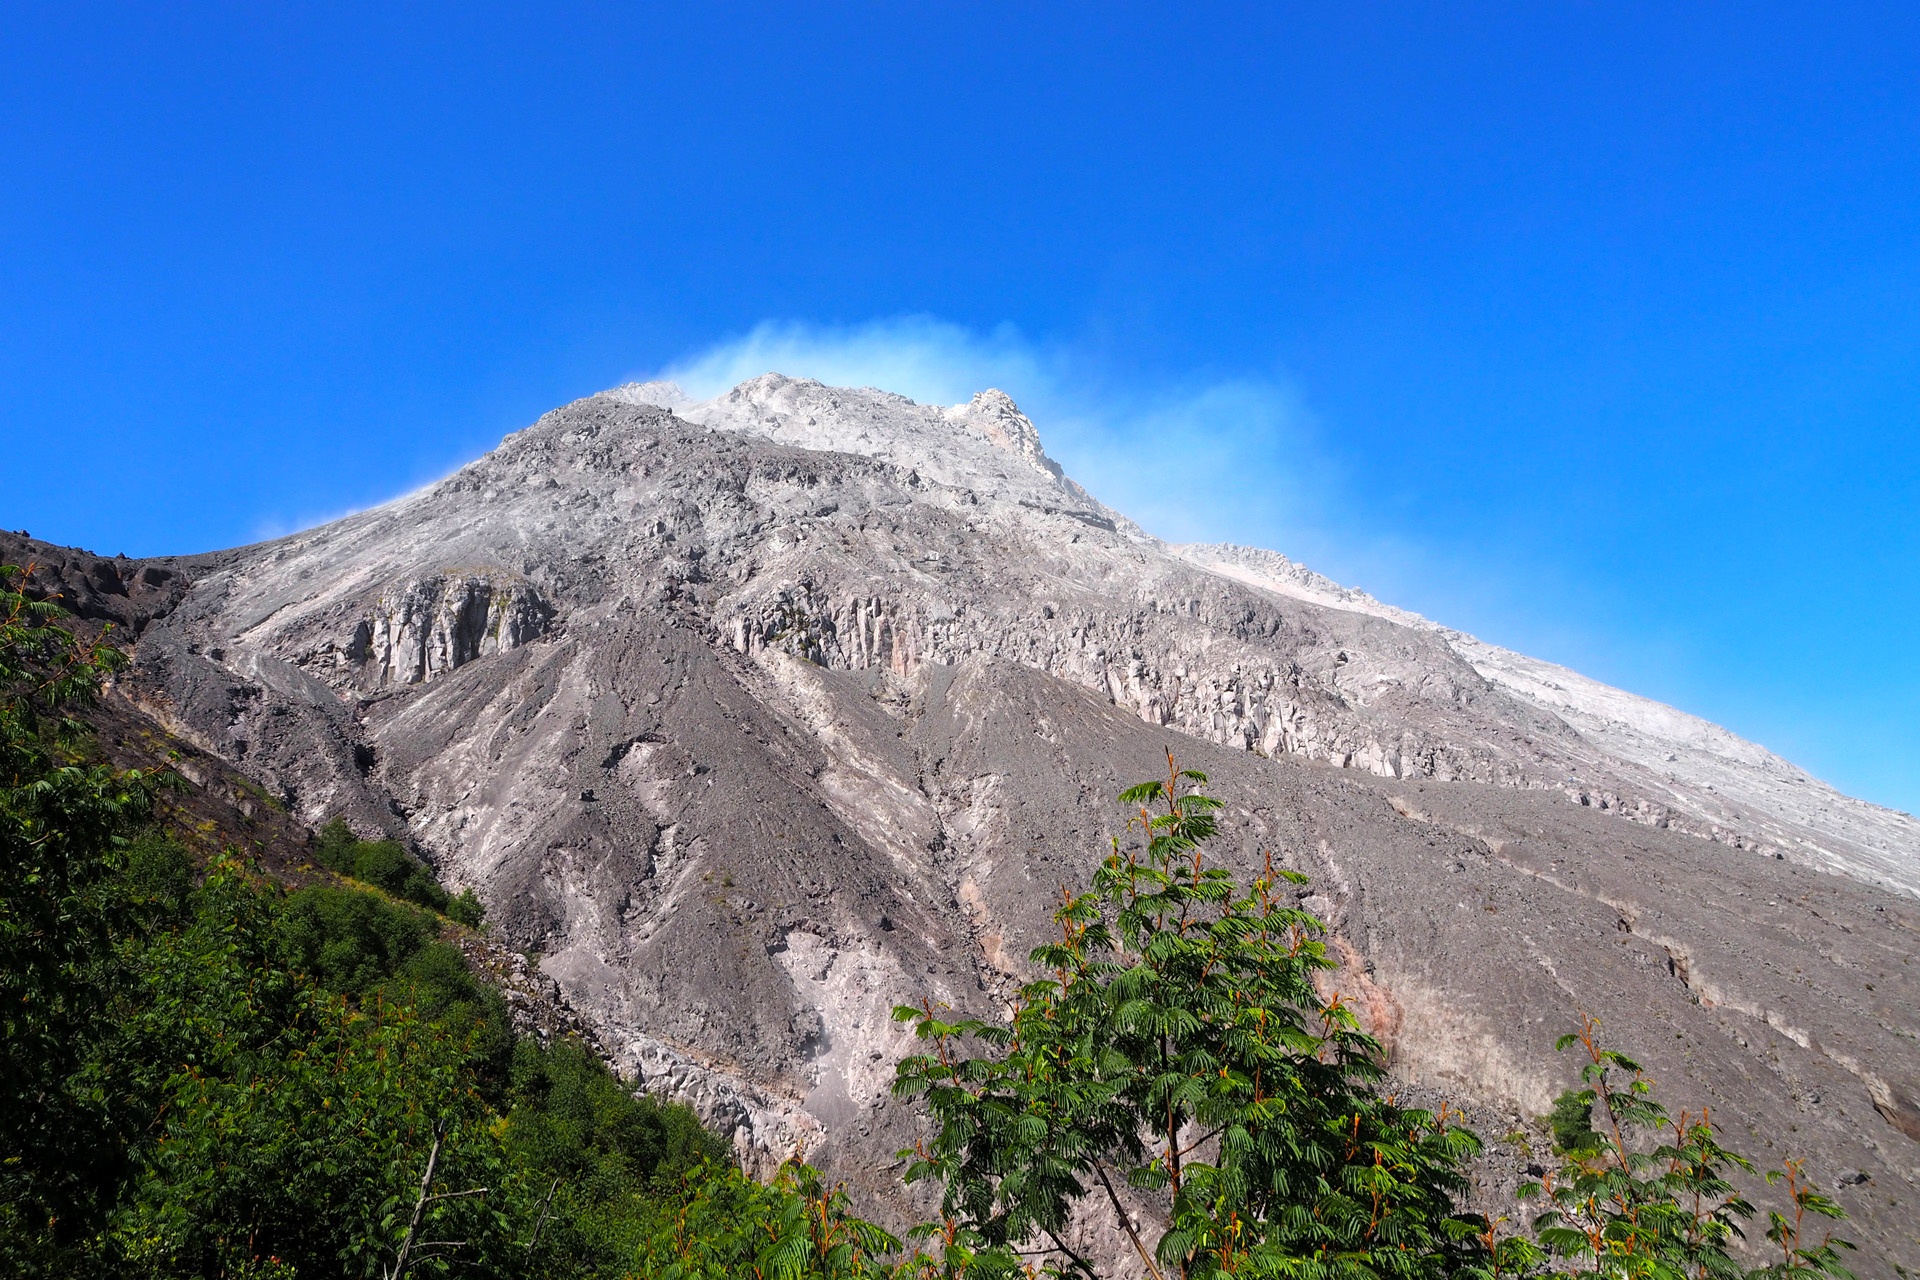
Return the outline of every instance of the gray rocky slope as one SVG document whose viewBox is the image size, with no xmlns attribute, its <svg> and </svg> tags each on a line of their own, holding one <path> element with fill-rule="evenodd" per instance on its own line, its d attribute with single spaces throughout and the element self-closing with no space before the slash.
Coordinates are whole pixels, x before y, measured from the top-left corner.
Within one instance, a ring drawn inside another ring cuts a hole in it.
<svg viewBox="0 0 1920 1280">
<path fill-rule="evenodd" d="M 1675 1105 L 1706 1106 L 1760 1158 L 1804 1154 L 1853 1215 L 1867 1275 L 1920 1264 L 1913 1213 L 1920 1200 L 1920 986 L 1912 962 L 1920 924 L 1920 829 L 1910 818 L 1852 800 L 1718 727 L 1388 608 L 1266 551 L 1162 544 L 1090 497 L 1045 456 L 1033 425 L 998 391 L 949 409 L 769 374 L 697 404 L 669 384 L 630 385 L 559 408 L 450 478 L 398 501 L 276 542 L 167 563 L 193 585 L 142 637 L 125 691 L 179 732 L 235 761 L 305 815 L 410 838 L 453 887 L 473 886 L 502 936 L 531 953 L 627 1069 L 698 1106 L 762 1164 L 802 1147 L 876 1201 L 898 1195 L 891 1154 L 916 1136 L 915 1117 L 887 1099 L 893 1061 L 909 1046 L 887 1011 L 926 999 L 986 1012 L 1019 980 L 1063 885 L 1079 885 L 1123 819 L 1113 793 L 1164 768 L 1163 748 L 1208 771 L 1228 804 L 1223 853 L 1250 862 L 1268 851 L 1314 877 L 1309 902 L 1335 929 L 1339 988 L 1362 1006 L 1407 1088 L 1466 1103 L 1493 1134 L 1523 1128 L 1573 1076 L 1551 1044 L 1584 1011 L 1644 1057 Z M 1509 1151 L 1482 1170 L 1494 1201 L 1522 1156 Z"/>
</svg>

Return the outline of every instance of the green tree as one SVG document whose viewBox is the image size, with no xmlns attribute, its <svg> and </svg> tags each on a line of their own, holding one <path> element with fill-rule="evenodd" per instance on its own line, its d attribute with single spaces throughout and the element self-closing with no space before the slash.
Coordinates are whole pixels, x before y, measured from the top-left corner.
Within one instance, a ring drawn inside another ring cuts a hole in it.
<svg viewBox="0 0 1920 1280">
<path fill-rule="evenodd" d="M 1149 1275 L 1190 1278 L 1226 1275 L 1421 1276 L 1450 1274 L 1484 1255 L 1484 1222 L 1459 1214 L 1463 1162 L 1479 1148 L 1475 1137 L 1447 1118 L 1383 1099 L 1378 1049 L 1339 997 L 1322 998 L 1314 979 L 1329 968 L 1320 921 L 1297 907 L 1292 891 L 1304 878 L 1270 866 L 1246 888 L 1204 856 L 1220 802 L 1204 793 L 1205 775 L 1176 767 L 1170 753 L 1168 777 L 1125 791 L 1145 846 L 1112 851 L 1083 895 L 1066 895 L 1056 915 L 1063 938 L 1032 953 L 1034 963 L 1052 976 L 1023 987 L 1009 1022 L 945 1021 L 931 1008 L 900 1008 L 928 1049 L 900 1064 L 895 1092 L 925 1102 L 937 1130 L 912 1153 L 908 1179 L 942 1183 L 945 1223 L 931 1237 L 948 1239 L 977 1274 L 1012 1273 L 1036 1256 L 1055 1272 L 1094 1276 L 1093 1265 L 1066 1244 L 1076 1209 L 1090 1194 L 1126 1235 Z"/>
<path fill-rule="evenodd" d="M 1770 1212 L 1767 1236 L 1780 1251 L 1779 1261 L 1754 1269 L 1742 1268 L 1732 1251 L 1756 1208 L 1737 1191 L 1731 1177 L 1754 1169 L 1746 1158 L 1724 1146 L 1708 1111 L 1670 1115 L 1637 1062 L 1600 1042 L 1597 1022 L 1588 1017 L 1581 1030 L 1560 1038 L 1559 1049 L 1579 1048 L 1586 1059 L 1580 1072 L 1587 1089 L 1561 1096 L 1585 1104 L 1555 1107 L 1556 1133 L 1566 1120 L 1563 1163 L 1543 1184 L 1521 1187 L 1523 1197 L 1543 1196 L 1551 1206 L 1536 1219 L 1534 1230 L 1547 1255 L 1578 1273 L 1609 1277 L 1677 1280 L 1848 1277 L 1839 1257 L 1854 1246 L 1827 1233 L 1813 1239 L 1810 1223 L 1845 1217 L 1839 1207 L 1806 1182 L 1803 1166 L 1790 1160 L 1766 1181 L 1787 1186 L 1792 1216 Z M 1520 1251 L 1511 1260 L 1528 1264 L 1548 1261 L 1536 1251 Z"/>
<path fill-rule="evenodd" d="M 130 838 L 148 810 L 148 777 L 115 771 L 85 757 L 83 727 L 70 716 L 92 701 L 102 679 L 125 662 L 104 638 L 89 644 L 57 624 L 58 609 L 23 595 L 18 568 L 0 567 L 0 1153 L 0 1263 L 21 1271 L 48 1265 L 98 1221 L 121 1154 L 107 1098 L 78 1081 L 78 1068 L 124 975 L 113 941 L 134 910 L 122 883 Z"/>
</svg>

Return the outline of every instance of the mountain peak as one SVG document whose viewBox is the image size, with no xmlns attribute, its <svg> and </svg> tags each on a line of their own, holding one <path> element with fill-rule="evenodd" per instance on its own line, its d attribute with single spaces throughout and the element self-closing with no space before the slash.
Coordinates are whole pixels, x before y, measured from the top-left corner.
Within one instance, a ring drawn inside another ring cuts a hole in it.
<svg viewBox="0 0 1920 1280">
<path fill-rule="evenodd" d="M 1566 1081 L 1548 1029 L 1596 1008 L 1623 1043 L 1652 1046 L 1651 1069 L 1695 1081 L 1735 1125 L 1796 1113 L 1809 1157 L 1835 1165 L 1920 1138 L 1919 985 L 1887 960 L 1920 925 L 1920 823 L 1848 798 L 1718 727 L 1396 610 L 1270 551 L 1159 543 L 1098 503 L 1048 463 L 1032 422 L 997 388 L 950 407 L 769 373 L 703 401 L 666 382 L 632 384 L 559 408 L 440 485 L 290 538 L 165 566 L 194 584 L 142 632 L 129 687 L 206 743 L 226 744 L 259 785 L 314 823 L 336 816 L 415 843 L 453 888 L 473 888 L 498 936 L 527 951 L 641 1087 L 693 1103 L 762 1171 L 799 1146 L 874 1196 L 919 1120 L 891 1097 L 892 1062 L 913 1047 L 888 1010 L 927 1000 L 981 1018 L 1028 977 L 1019 957 L 1051 935 L 1051 895 L 1109 857 L 1113 790 L 1178 756 L 1215 779 L 1225 853 L 1253 873 L 1266 853 L 1305 875 L 1397 1073 L 1500 1116 L 1545 1112 Z M 1896 1208 L 1856 1220 L 1869 1247 L 1907 1235 Z M 1844 1102 L 1818 1124 L 1787 1088 Z"/>
<path fill-rule="evenodd" d="M 631 382 L 599 394 L 602 399 L 669 409 L 682 419 L 720 430 L 739 431 L 808 449 L 859 454 L 899 465 L 941 482 L 1010 496 L 1042 489 L 1080 504 L 1097 506 L 1044 451 L 1038 429 L 1006 392 L 993 387 L 978 393 L 965 403 L 947 407 L 920 404 L 905 396 L 873 387 L 847 388 L 769 370 L 708 399 L 695 401 L 674 381 Z"/>
<path fill-rule="evenodd" d="M 966 405 L 955 406 L 947 411 L 948 417 L 978 429 L 994 446 L 1016 454 L 1042 467 L 1058 477 L 1063 474 L 1059 466 L 1045 455 L 1037 428 L 1006 393 L 996 388 L 990 388 L 974 395 Z"/>
<path fill-rule="evenodd" d="M 652 380 L 644 382 L 629 382 L 600 393 L 603 397 L 627 403 L 655 406 L 672 410 L 695 402 L 675 380 Z"/>
</svg>

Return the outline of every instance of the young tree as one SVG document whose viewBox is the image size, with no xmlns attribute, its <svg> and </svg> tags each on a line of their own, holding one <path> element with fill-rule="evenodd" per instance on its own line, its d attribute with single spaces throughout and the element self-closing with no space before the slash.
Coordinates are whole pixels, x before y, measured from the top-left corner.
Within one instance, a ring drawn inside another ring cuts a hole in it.
<svg viewBox="0 0 1920 1280">
<path fill-rule="evenodd" d="M 1541 1246 L 1576 1273 L 1618 1278 L 1790 1280 L 1850 1276 L 1839 1256 L 1854 1245 L 1828 1233 L 1814 1240 L 1809 1221 L 1844 1218 L 1844 1212 L 1806 1181 L 1803 1165 L 1790 1159 L 1766 1181 L 1787 1186 L 1793 1216 L 1770 1212 L 1767 1236 L 1779 1250 L 1778 1260 L 1754 1269 L 1742 1268 L 1732 1252 L 1755 1207 L 1737 1192 L 1730 1175 L 1754 1170 L 1748 1159 L 1722 1145 L 1709 1112 L 1668 1114 L 1638 1062 L 1600 1042 L 1597 1021 L 1586 1017 L 1581 1030 L 1560 1038 L 1559 1049 L 1578 1047 L 1587 1059 L 1580 1069 L 1585 1090 L 1563 1094 L 1553 1114 L 1563 1153 L 1561 1167 L 1541 1185 L 1522 1186 L 1522 1196 L 1545 1196 L 1550 1206 L 1533 1224 Z M 1514 1254 L 1528 1263 L 1545 1262 L 1536 1250 Z"/>
<path fill-rule="evenodd" d="M 1068 1243 L 1077 1213 L 1099 1205 L 1156 1280 L 1221 1276 L 1445 1276 L 1483 1257 L 1485 1222 L 1459 1214 L 1463 1162 L 1479 1148 L 1474 1135 L 1442 1115 L 1400 1106 L 1380 1093 L 1380 1052 L 1339 997 L 1322 998 L 1314 978 L 1329 968 L 1322 923 L 1296 905 L 1292 889 L 1305 878 L 1270 865 L 1246 888 L 1204 856 L 1220 802 L 1204 793 L 1205 775 L 1178 768 L 1169 752 L 1167 777 L 1122 792 L 1145 846 L 1113 850 L 1084 894 L 1065 894 L 1056 915 L 1062 939 L 1031 954 L 1050 976 L 1023 987 L 1008 1023 L 942 1019 L 931 1007 L 897 1009 L 927 1047 L 899 1065 L 896 1094 L 925 1101 L 938 1132 L 910 1155 L 909 1180 L 943 1184 L 944 1233 L 970 1259 L 974 1274 L 1016 1273 L 1031 1259 L 1057 1274 L 1097 1275 L 1092 1262 Z M 1136 1221 L 1130 1199 L 1151 1206 Z"/>
</svg>

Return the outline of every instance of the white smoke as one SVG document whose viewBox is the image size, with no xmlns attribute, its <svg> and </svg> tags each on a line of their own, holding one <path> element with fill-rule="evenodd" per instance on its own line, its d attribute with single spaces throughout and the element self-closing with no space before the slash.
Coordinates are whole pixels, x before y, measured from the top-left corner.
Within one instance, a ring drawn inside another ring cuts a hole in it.
<svg viewBox="0 0 1920 1280">
<path fill-rule="evenodd" d="M 1073 347 L 1032 344 L 1009 324 L 982 333 L 929 316 L 909 316 L 842 326 L 771 320 L 645 376 L 676 381 L 693 398 L 707 398 L 762 373 L 777 372 L 837 386 L 876 387 L 931 404 L 960 403 L 989 386 L 1008 392 L 1038 426 L 1048 452 L 1094 494 L 1159 535 L 1174 540 L 1232 540 L 1292 549 L 1324 543 L 1315 531 L 1325 498 L 1335 488 L 1336 471 L 1314 440 L 1314 423 L 1288 385 L 1278 377 L 1150 383 L 1115 377 Z"/>
</svg>

